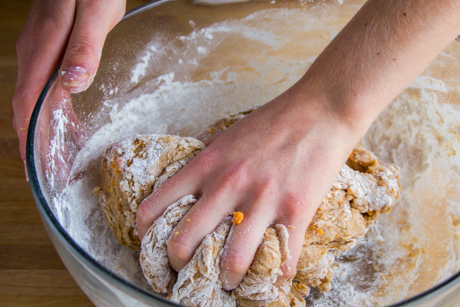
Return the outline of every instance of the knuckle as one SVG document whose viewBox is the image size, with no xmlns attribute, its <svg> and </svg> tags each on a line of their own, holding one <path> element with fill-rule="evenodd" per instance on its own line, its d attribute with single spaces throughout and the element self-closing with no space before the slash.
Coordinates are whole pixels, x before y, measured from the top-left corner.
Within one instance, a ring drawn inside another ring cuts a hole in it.
<svg viewBox="0 0 460 307">
<path fill-rule="evenodd" d="M 255 191 L 255 192 L 256 199 L 263 200 L 261 201 L 266 200 L 275 199 L 276 195 L 279 190 L 279 183 L 275 180 L 271 178 L 269 178 L 265 180 L 260 180 Z"/>
<path fill-rule="evenodd" d="M 43 25 L 38 25 L 32 29 L 25 28 L 21 31 L 16 41 L 15 48 L 18 58 L 18 65 L 21 65 L 21 60 L 25 60 L 32 55 L 35 54 L 34 49 L 31 49 L 30 46 L 38 46 L 43 45 L 43 43 L 37 42 L 37 38 L 47 37 L 47 35 L 43 35 Z"/>
<path fill-rule="evenodd" d="M 304 198 L 295 195 L 289 194 L 283 197 L 285 198 L 282 201 L 283 205 L 280 208 L 279 216 L 284 222 L 293 223 L 297 223 L 300 219 L 300 221 L 305 218 L 305 214 L 307 210 L 307 204 Z"/>
<path fill-rule="evenodd" d="M 243 187 L 247 186 L 250 169 L 245 163 L 240 163 L 228 168 L 228 169 L 224 174 L 224 180 L 223 184 L 232 189 L 237 188 L 237 189 Z"/>
<path fill-rule="evenodd" d="M 239 161 L 230 163 L 227 163 L 225 156 L 221 151 L 209 147 L 198 155 L 192 160 L 193 167 L 203 174 L 207 174 L 213 177 L 212 184 L 215 190 L 223 192 L 243 189 L 249 185 L 249 177 L 251 173 L 251 168 L 250 164 L 243 161 Z"/>
<path fill-rule="evenodd" d="M 248 269 L 248 264 L 247 264 L 245 255 L 240 252 L 231 250 L 227 250 L 224 256 L 221 266 L 221 268 L 232 275 L 237 275 L 244 276 L 246 273 Z"/>
<path fill-rule="evenodd" d="M 88 36 L 79 36 L 75 38 L 74 38 L 70 44 L 66 51 L 66 53 L 68 52 L 72 54 L 76 54 L 95 55 L 97 54 L 97 48 L 92 40 L 92 38 Z"/>
<path fill-rule="evenodd" d="M 297 195 L 293 194 L 287 194 L 285 197 L 285 208 L 290 212 L 297 212 L 303 208 L 304 206 L 305 199 Z"/>
<path fill-rule="evenodd" d="M 184 231 L 180 231 L 174 230 L 169 239 L 167 243 L 168 251 L 169 255 L 177 261 L 184 263 L 188 262 L 191 258 L 195 249 L 192 243 L 192 237 Z"/>
<path fill-rule="evenodd" d="M 149 227 L 151 223 L 154 219 L 152 218 L 154 218 L 153 214 L 151 210 L 147 204 L 143 204 L 141 203 L 137 209 L 136 218 L 137 216 L 137 222 L 138 226 L 144 226 Z"/>
<path fill-rule="evenodd" d="M 204 150 L 197 155 L 190 163 L 190 165 L 196 165 L 200 167 L 203 170 L 213 169 L 215 164 L 216 164 L 216 155 L 215 151 L 212 150 L 212 148 L 206 148 L 206 150 Z"/>
<path fill-rule="evenodd" d="M 119 21 L 123 16 L 125 12 L 125 6 L 123 1 L 103 0 L 81 0 L 79 3 L 79 10 L 83 10 L 95 16 L 97 16 L 101 14 L 108 15 L 112 21 Z"/>
</svg>

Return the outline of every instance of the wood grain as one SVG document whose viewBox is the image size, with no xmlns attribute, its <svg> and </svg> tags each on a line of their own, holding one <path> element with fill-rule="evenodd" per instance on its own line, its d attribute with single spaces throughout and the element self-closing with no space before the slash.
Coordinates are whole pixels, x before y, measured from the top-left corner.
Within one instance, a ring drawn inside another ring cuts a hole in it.
<svg viewBox="0 0 460 307">
<path fill-rule="evenodd" d="M 15 47 L 16 40 L 25 21 L 32 3 L 32 0 L 0 0 L 0 7 L 0 306 L 94 306 L 71 277 L 58 256 L 48 237 L 41 220 L 28 184 L 25 179 L 23 165 L 19 153 L 16 133 L 12 125 L 13 113 L 11 103 L 16 84 L 17 72 L 17 61 Z M 127 10 L 147 2 L 140 0 L 127 0 Z"/>
</svg>

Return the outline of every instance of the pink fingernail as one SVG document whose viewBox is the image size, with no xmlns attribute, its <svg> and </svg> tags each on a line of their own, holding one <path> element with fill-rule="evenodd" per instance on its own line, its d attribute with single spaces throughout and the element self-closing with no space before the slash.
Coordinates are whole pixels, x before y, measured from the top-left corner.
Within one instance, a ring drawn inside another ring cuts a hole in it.
<svg viewBox="0 0 460 307">
<path fill-rule="evenodd" d="M 60 73 L 61 80 L 62 84 L 66 86 L 71 93 L 78 93 L 86 90 L 93 81 L 94 75 L 89 74 L 86 69 L 80 66 L 70 66 L 72 67 L 61 68 Z"/>
</svg>

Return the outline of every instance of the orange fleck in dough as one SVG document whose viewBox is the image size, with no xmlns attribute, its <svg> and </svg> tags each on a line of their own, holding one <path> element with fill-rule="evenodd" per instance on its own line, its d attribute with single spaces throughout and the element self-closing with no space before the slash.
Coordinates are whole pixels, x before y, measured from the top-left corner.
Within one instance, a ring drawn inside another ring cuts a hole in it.
<svg viewBox="0 0 460 307">
<path fill-rule="evenodd" d="M 238 211 L 237 211 L 235 212 L 234 212 L 233 216 L 232 221 L 234 225 L 238 225 L 242 222 L 244 218 L 244 214 L 242 212 Z"/>
</svg>

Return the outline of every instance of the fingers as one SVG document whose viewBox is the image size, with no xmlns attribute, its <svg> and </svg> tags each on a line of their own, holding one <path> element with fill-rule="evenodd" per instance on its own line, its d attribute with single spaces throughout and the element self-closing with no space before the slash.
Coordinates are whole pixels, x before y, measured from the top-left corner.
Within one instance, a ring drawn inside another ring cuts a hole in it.
<svg viewBox="0 0 460 307">
<path fill-rule="evenodd" d="M 280 286 L 290 278 L 296 274 L 296 267 L 302 248 L 305 232 L 316 210 L 314 206 L 308 206 L 308 204 L 290 200 L 279 200 L 272 196 L 248 204 L 247 208 L 241 211 L 247 211 L 242 223 L 233 227 L 232 232 L 227 239 L 221 261 L 221 272 L 220 279 L 224 289 L 229 290 L 233 289 L 238 286 L 250 267 L 268 226 L 274 224 L 284 225 L 289 233 L 287 238 L 279 237 L 281 246 L 287 241 L 289 255 L 281 255 L 285 262 L 281 263 L 281 268 L 283 275 L 279 276 L 275 284 L 276 286 Z M 282 248 L 280 245 L 280 252 L 282 253 Z"/>
<path fill-rule="evenodd" d="M 218 167 L 209 167 L 215 164 L 214 151 L 209 152 L 207 148 L 145 200 L 138 208 L 137 217 L 138 232 L 141 239 L 149 227 L 164 211 L 168 206 L 187 194 L 198 196 L 199 200 L 175 228 L 168 242 L 168 252 L 170 265 L 179 272 L 190 260 L 206 235 L 212 232 L 221 222 L 225 216 L 239 210 L 244 213 L 243 221 L 239 224 L 234 226 L 231 233 L 227 238 L 220 262 L 221 272 L 220 279 L 224 289 L 230 290 L 238 286 L 250 267 L 268 226 L 272 224 L 282 224 L 287 227 L 289 234 L 288 243 L 291 259 L 285 262 L 281 268 L 284 275 L 279 278 L 276 285 L 280 285 L 295 273 L 297 261 L 301 251 L 305 231 L 315 210 L 313 205 L 309 210 L 305 201 L 301 202 L 292 197 L 285 196 L 305 194 L 300 192 L 287 193 L 286 190 L 299 191 L 299 187 L 292 188 L 293 184 L 288 184 L 286 180 L 273 179 L 267 180 L 261 180 L 256 184 L 247 184 L 247 178 L 253 171 L 246 169 L 247 165 L 229 167 L 222 169 Z M 284 195 L 285 199 L 281 199 L 280 195 Z"/>
<path fill-rule="evenodd" d="M 63 58 L 66 47 L 69 55 L 66 51 L 64 67 L 68 67 L 69 74 L 64 73 L 62 77 L 65 89 L 72 92 L 77 92 L 87 88 L 98 67 L 100 53 L 105 37 L 110 30 L 122 17 L 125 7 L 125 0 L 112 1 L 70 0 L 57 1 L 51 0 L 34 1 L 26 22 L 19 36 L 16 46 L 18 58 L 18 79 L 12 102 L 14 112 L 13 125 L 17 132 L 19 140 L 21 157 L 25 162 L 25 149 L 28 126 L 33 109 L 40 93 L 51 75 Z M 78 77 L 73 83 L 71 79 L 73 75 Z M 82 82 L 86 75 L 90 78 Z"/>
<path fill-rule="evenodd" d="M 199 200 L 175 228 L 172 235 L 168 241 L 169 262 L 172 267 L 179 272 L 190 260 L 206 235 L 213 232 L 229 212 L 225 207 L 235 202 L 236 198 L 226 194 L 217 192 L 209 196 L 203 195 Z"/>
<path fill-rule="evenodd" d="M 226 290 L 231 290 L 237 287 L 246 274 L 251 265 L 257 250 L 264 236 L 266 229 L 272 223 L 273 213 L 266 209 L 272 206 L 272 202 L 264 201 L 257 201 L 250 207 L 248 206 L 240 211 L 244 213 L 244 220 L 239 224 L 233 226 L 232 230 L 227 239 L 222 255 L 220 264 L 221 272 L 219 278 L 222 283 L 222 287 Z"/>
<path fill-rule="evenodd" d="M 281 224 L 286 226 L 289 235 L 288 240 L 288 244 L 289 254 L 290 258 L 280 267 L 283 273 L 281 276 L 279 276 L 275 284 L 276 286 L 280 286 L 284 283 L 290 278 L 296 274 L 297 263 L 301 253 L 303 240 L 306 232 L 299 229 L 291 223 L 287 225 Z"/>
<path fill-rule="evenodd" d="M 296 274 L 296 269 L 298 260 L 301 254 L 304 239 L 307 228 L 311 221 L 316 211 L 316 206 L 314 206 L 291 199 L 291 200 L 286 201 L 282 207 L 284 212 L 278 215 L 279 217 L 276 223 L 286 226 L 289 235 L 288 240 L 288 246 L 290 258 L 281 267 L 283 275 L 279 276 L 275 284 L 276 286 L 280 286 L 290 278 Z"/>
<path fill-rule="evenodd" d="M 245 276 L 253 261 L 268 226 L 273 224 L 273 218 L 277 215 L 274 209 L 278 207 L 276 201 L 265 198 L 265 200 L 258 200 L 239 206 L 244 214 L 242 222 L 233 226 L 231 231 L 227 238 L 220 262 L 221 272 L 219 278 L 225 290 L 231 290 L 237 287 Z M 175 270 L 180 271 L 190 260 L 206 235 L 212 232 L 220 223 L 228 212 L 221 208 L 237 203 L 237 197 L 232 197 L 222 192 L 220 197 L 201 198 L 175 228 L 168 242 L 169 263 Z M 303 210 L 303 215 L 298 212 L 304 207 L 299 204 L 291 206 L 282 206 L 289 213 L 277 214 L 282 217 L 283 222 L 274 222 L 285 226 L 290 236 L 286 238 L 290 257 L 281 256 L 288 259 L 281 266 L 283 275 L 279 277 L 275 285 L 280 286 L 296 273 L 296 267 L 301 251 L 306 229 L 315 210 Z M 281 245 L 284 238 L 280 238 Z M 293 206 L 298 207 L 292 211 Z"/>
<path fill-rule="evenodd" d="M 25 148 L 27 132 L 32 111 L 40 93 L 48 79 L 56 68 L 62 57 L 72 26 L 75 7 L 75 1 L 57 1 L 50 0 L 46 1 L 35 1 L 25 24 L 18 38 L 16 45 L 16 49 L 18 60 L 18 77 L 15 92 L 13 96 L 12 104 L 14 112 L 13 124 L 17 132 L 19 140 L 21 157 L 25 162 Z"/>
<path fill-rule="evenodd" d="M 137 210 L 137 225 L 138 235 L 141 241 L 148 229 L 159 216 L 164 212 L 167 207 L 186 195 L 193 195 L 198 196 L 200 193 L 201 182 L 195 178 L 194 170 L 191 166 L 200 158 L 197 155 L 190 163 L 185 166 L 177 173 L 160 186 L 160 187 L 146 198 L 143 201 L 139 206 Z"/>
<path fill-rule="evenodd" d="M 114 1 L 110 0 L 93 1 L 91 0 L 77 0 L 75 21 L 64 56 L 60 72 L 60 80 L 63 88 L 73 93 L 77 93 L 86 90 L 92 82 L 98 67 L 103 45 L 108 32 L 120 21 L 124 13 L 125 7 L 125 1 L 121 0 Z"/>
</svg>

